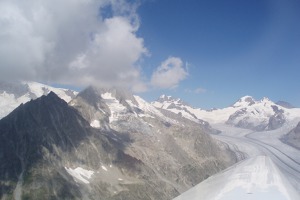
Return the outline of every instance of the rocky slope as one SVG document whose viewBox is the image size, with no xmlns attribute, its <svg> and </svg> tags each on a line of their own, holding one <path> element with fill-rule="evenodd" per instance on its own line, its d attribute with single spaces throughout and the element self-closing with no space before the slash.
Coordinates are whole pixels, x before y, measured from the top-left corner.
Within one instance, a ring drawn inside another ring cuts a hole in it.
<svg viewBox="0 0 300 200">
<path fill-rule="evenodd" d="M 280 139 L 284 142 L 290 145 L 295 147 L 296 148 L 300 149 L 300 121 L 297 126 L 282 138 Z"/>
<path fill-rule="evenodd" d="M 72 99 L 77 95 L 77 92 L 67 89 L 57 88 L 42 84 L 35 82 L 6 82 L 0 81 L 0 119 L 8 114 L 22 103 L 25 103 L 31 100 L 31 99 L 35 99 L 42 96 L 47 94 L 51 91 L 55 92 L 58 96 L 67 102 L 68 102 Z"/>
<path fill-rule="evenodd" d="M 124 151 L 128 154 L 142 161 L 148 166 L 163 180 L 175 187 L 177 191 L 181 192 L 214 173 L 218 170 L 228 165 L 232 160 L 227 153 L 223 154 L 217 146 L 217 143 L 206 133 L 214 133 L 214 130 L 207 123 L 199 124 L 164 110 L 159 110 L 139 97 L 131 94 L 125 90 L 114 88 L 107 89 L 90 87 L 78 94 L 78 96 L 69 103 L 81 112 L 82 116 L 94 127 L 101 130 L 112 130 L 121 133 L 118 137 L 112 138 L 117 141 L 121 141 L 127 137 L 131 142 Z M 197 176 L 193 175 L 193 170 L 198 170 Z"/>
<path fill-rule="evenodd" d="M 152 103 L 153 106 L 171 111 L 193 121 L 202 123 L 202 119 L 212 124 L 224 123 L 232 125 L 237 127 L 249 129 L 257 131 L 269 130 L 273 130 L 278 128 L 287 122 L 292 120 L 300 115 L 300 108 L 287 108 L 279 105 L 266 98 L 258 101 L 254 99 L 250 96 L 243 97 L 233 104 L 233 105 L 226 108 L 209 110 L 209 111 L 198 108 L 194 108 L 186 104 L 181 100 L 172 98 L 172 97 L 163 95 L 156 101 Z"/>
<path fill-rule="evenodd" d="M 192 121 L 183 119 L 169 112 L 163 113 L 138 97 L 117 89 L 98 89 L 90 87 L 78 95 L 69 105 L 52 92 L 45 96 L 21 105 L 0 121 L 0 199 L 170 199 L 211 175 L 232 164 L 234 158 L 232 154 L 224 148 L 217 146 L 222 144 L 213 140 L 207 133 L 210 129 Z"/>
</svg>

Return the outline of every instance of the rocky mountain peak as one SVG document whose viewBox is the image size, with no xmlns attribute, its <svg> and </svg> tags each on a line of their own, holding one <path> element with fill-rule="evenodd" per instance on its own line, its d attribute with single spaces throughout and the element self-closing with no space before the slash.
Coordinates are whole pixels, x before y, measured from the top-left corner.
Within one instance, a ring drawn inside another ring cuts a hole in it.
<svg viewBox="0 0 300 200">
<path fill-rule="evenodd" d="M 171 96 L 163 95 L 161 95 L 156 101 L 156 102 L 163 103 L 172 103 L 178 105 L 188 105 L 188 104 L 184 102 L 184 101 L 179 98 L 175 98 Z"/>
<path fill-rule="evenodd" d="M 2 163 L 0 173 L 0 179 L 6 176 L 9 176 L 16 179 L 17 174 L 21 174 L 26 169 L 30 167 L 40 160 L 44 158 L 46 152 L 58 155 L 58 151 L 70 151 L 80 143 L 87 135 L 86 128 L 90 127 L 88 123 L 80 116 L 76 110 L 71 107 L 63 100 L 58 97 L 54 92 L 50 92 L 47 96 L 43 96 L 34 100 L 28 102 L 19 106 L 12 112 L 0 121 L 0 151 L 2 155 L 0 158 L 0 163 Z"/>
<path fill-rule="evenodd" d="M 249 106 L 250 106 L 256 103 L 255 99 L 251 96 L 245 95 L 247 96 L 245 96 L 241 98 L 235 103 L 234 103 L 233 107 Z"/>
<path fill-rule="evenodd" d="M 92 87 L 94 86 L 90 86 L 88 87 L 79 93 L 77 97 L 80 98 L 84 99 L 88 104 L 94 106 L 96 109 L 97 105 L 97 102 L 102 99 L 101 94 L 97 89 L 98 88 Z M 74 101 L 76 98 L 74 100 L 70 102 L 70 105 L 74 105 Z"/>
<path fill-rule="evenodd" d="M 133 95 L 130 91 L 125 88 L 119 87 L 105 87 L 89 86 L 86 90 L 88 91 L 84 92 L 81 92 L 83 96 L 88 94 L 91 98 L 102 99 L 106 97 L 104 96 L 110 96 L 116 99 L 120 102 L 130 101 L 134 104 L 137 105 L 137 103 Z"/>
<path fill-rule="evenodd" d="M 168 96 L 164 94 L 160 96 L 157 100 L 157 101 L 161 102 L 175 100 L 172 96 Z"/>
<path fill-rule="evenodd" d="M 267 97 L 263 97 L 261 100 L 261 102 L 269 102 L 274 103 Z"/>
</svg>

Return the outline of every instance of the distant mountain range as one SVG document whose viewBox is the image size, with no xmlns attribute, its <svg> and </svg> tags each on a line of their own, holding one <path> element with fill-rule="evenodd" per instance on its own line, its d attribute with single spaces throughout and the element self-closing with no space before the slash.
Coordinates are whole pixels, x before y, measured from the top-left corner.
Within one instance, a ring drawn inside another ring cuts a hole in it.
<svg viewBox="0 0 300 200">
<path fill-rule="evenodd" d="M 158 100 L 151 103 L 155 107 L 168 110 L 186 118 L 192 120 L 196 122 L 204 120 L 212 124 L 226 123 L 237 127 L 249 129 L 257 131 L 269 130 L 273 130 L 278 128 L 287 122 L 292 120 L 295 118 L 300 116 L 300 108 L 289 108 L 288 103 L 283 104 L 282 102 L 277 104 L 273 102 L 267 98 L 264 98 L 258 101 L 250 96 L 243 97 L 233 104 L 233 105 L 226 108 L 209 110 L 209 111 L 199 108 L 194 108 L 188 105 L 181 100 L 174 98 L 170 96 L 162 95 Z"/>
<path fill-rule="evenodd" d="M 11 88 L 8 84 L 1 84 L 10 90 L 1 89 L 1 98 L 12 98 L 13 108 L 21 98 L 23 102 L 11 112 L 0 120 L 0 199 L 137 199 L 171 199 L 210 176 L 231 165 L 237 161 L 235 154 L 222 143 L 211 138 L 209 134 L 215 131 L 206 121 L 192 121 L 167 110 L 158 109 L 151 104 L 123 89 L 117 88 L 101 88 L 89 87 L 81 92 L 75 98 L 76 92 L 60 89 L 50 92 L 52 88 L 38 83 L 22 83 Z M 59 98 L 64 97 L 66 101 Z M 59 97 L 55 92 L 60 93 Z"/>
</svg>

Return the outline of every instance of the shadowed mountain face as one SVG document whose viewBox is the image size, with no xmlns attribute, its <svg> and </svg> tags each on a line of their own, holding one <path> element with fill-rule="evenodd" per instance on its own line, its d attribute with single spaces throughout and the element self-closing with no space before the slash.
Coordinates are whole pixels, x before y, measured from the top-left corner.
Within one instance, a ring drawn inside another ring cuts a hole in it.
<svg viewBox="0 0 300 200">
<path fill-rule="evenodd" d="M 17 198 L 33 199 L 70 198 L 82 196 L 75 183 L 66 172 L 64 166 L 71 166 L 77 163 L 83 165 L 96 166 L 101 160 L 108 161 L 108 152 L 112 147 L 107 138 L 94 132 L 86 121 L 80 116 L 76 110 L 68 106 L 66 102 L 57 97 L 52 91 L 48 96 L 43 96 L 37 99 L 21 105 L 10 114 L 0 121 L 0 196 L 9 199 L 14 195 Z M 102 152 L 96 155 L 89 148 L 85 149 L 92 138 L 97 139 L 97 151 Z M 86 159 L 87 155 L 90 158 Z"/>
<path fill-rule="evenodd" d="M 287 134 L 281 139 L 283 142 L 287 143 L 296 148 L 300 149 L 300 121 L 297 126 Z"/>
<path fill-rule="evenodd" d="M 63 151 L 72 151 L 73 147 L 77 146 L 79 142 L 83 140 L 89 132 L 85 128 L 89 127 L 89 124 L 85 122 L 81 116 L 75 110 L 68 107 L 67 103 L 58 98 L 52 91 L 48 96 L 44 96 L 38 99 L 25 104 L 22 104 L 9 115 L 0 121 L 1 133 L 1 152 L 5 152 L 3 157 L 5 162 L 2 162 L 8 169 L 15 169 L 6 173 L 9 177 L 14 176 L 21 173 L 21 165 L 13 165 L 17 162 L 23 162 L 24 167 L 32 165 L 37 161 L 43 157 L 43 148 L 46 148 L 51 153 L 55 152 L 55 147 L 59 148 Z M 10 162 L 9 158 L 15 160 L 15 162 Z M 5 165 L 12 165 L 11 167 Z M 13 168 L 17 166 L 17 169 Z"/>
<path fill-rule="evenodd" d="M 135 159 L 125 154 L 122 150 L 123 146 L 120 144 L 111 140 L 106 132 L 101 132 L 90 127 L 89 123 L 81 117 L 77 111 L 51 92 L 48 96 L 44 96 L 20 106 L 7 116 L 0 121 L 0 197 L 4 199 L 47 199 L 99 199 L 95 196 L 109 197 L 107 180 L 97 181 L 96 185 L 92 184 L 84 184 L 90 181 L 79 178 L 88 172 L 95 173 L 99 169 L 103 171 L 102 166 L 108 166 L 114 164 L 115 173 L 120 172 L 116 169 L 121 168 L 124 170 L 124 174 L 132 169 L 138 169 L 142 164 Z M 93 177 L 98 180 L 103 174 L 99 173 Z M 98 191 L 93 189 L 90 195 L 91 186 L 98 187 Z M 89 194 L 89 198 L 84 197 Z"/>
<path fill-rule="evenodd" d="M 224 148 L 217 147 L 222 143 L 217 143 L 206 133 L 209 129 L 196 123 L 168 112 L 162 113 L 136 96 L 115 90 L 108 90 L 89 88 L 80 94 L 69 105 L 52 92 L 48 95 L 21 105 L 0 121 L 0 199 L 160 199 L 171 199 L 211 175 L 232 164 L 234 158 L 232 154 Z M 94 120 L 99 120 L 95 127 Z"/>
</svg>

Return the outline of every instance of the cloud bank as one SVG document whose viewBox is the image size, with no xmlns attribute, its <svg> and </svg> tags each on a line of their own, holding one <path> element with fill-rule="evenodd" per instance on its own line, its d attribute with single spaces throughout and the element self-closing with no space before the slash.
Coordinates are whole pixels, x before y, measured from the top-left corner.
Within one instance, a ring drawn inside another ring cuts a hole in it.
<svg viewBox="0 0 300 200">
<path fill-rule="evenodd" d="M 181 59 L 177 57 L 169 57 L 169 58 L 162 62 L 160 66 L 153 72 L 151 79 L 151 85 L 152 85 L 159 88 L 166 89 L 170 89 L 175 88 L 178 86 L 179 82 L 185 79 L 188 75 L 187 69 L 186 68 Z"/>
<path fill-rule="evenodd" d="M 53 82 L 81 86 L 85 86 L 89 84 L 136 86 L 137 90 L 143 90 L 145 87 L 140 79 L 141 70 L 137 63 L 143 56 L 147 54 L 143 39 L 137 36 L 136 33 L 139 27 L 139 20 L 136 13 L 136 5 L 131 4 L 124 0 L 67 0 L 63 1 L 55 0 L 48 1 L 30 0 L 23 1 L 15 0 L 2 0 L 0 3 L 0 79 L 26 79 L 47 82 Z M 110 17 L 104 17 L 104 11 L 110 11 Z"/>
</svg>

